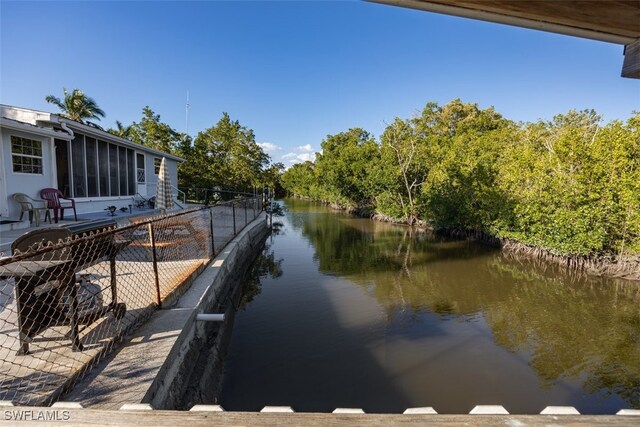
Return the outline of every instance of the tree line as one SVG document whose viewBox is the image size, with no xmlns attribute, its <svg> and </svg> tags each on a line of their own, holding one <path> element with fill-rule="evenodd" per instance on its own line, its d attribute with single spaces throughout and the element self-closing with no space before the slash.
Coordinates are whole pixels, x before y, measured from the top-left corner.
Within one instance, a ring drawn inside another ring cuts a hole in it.
<svg viewBox="0 0 640 427">
<path fill-rule="evenodd" d="M 230 117 L 225 111 L 216 124 L 198 133 L 194 140 L 188 135 L 177 131 L 162 121 L 160 116 L 148 106 L 144 106 L 141 119 L 128 125 L 116 120 L 116 127 L 107 129 L 107 132 L 143 145 L 182 157 L 186 160 L 179 165 L 178 186 L 195 196 L 189 189 L 197 188 L 208 189 L 218 188 L 237 191 L 248 191 L 265 186 L 273 188 L 278 186 L 279 178 L 285 167 L 281 162 L 272 164 L 270 158 L 256 142 L 254 132 Z M 99 125 L 90 121 L 105 117 L 104 111 L 98 107 L 96 101 L 78 89 L 69 92 L 64 88 L 62 100 L 50 94 L 44 99 L 60 108 L 62 115 L 76 121 L 102 129 Z"/>
<path fill-rule="evenodd" d="M 625 122 L 617 120 L 603 124 L 601 117 L 592 110 L 574 111 L 531 123 L 517 123 L 504 117 L 492 108 L 482 109 L 473 103 L 465 103 L 457 99 L 443 106 L 429 102 L 418 116 L 406 119 L 398 118 L 387 125 L 379 141 L 362 128 L 354 128 L 325 138 L 315 161 L 294 165 L 282 175 L 282 185 L 291 194 L 360 210 L 410 224 L 424 223 L 441 230 L 473 230 L 549 249 L 555 253 L 571 255 L 631 255 L 640 253 L 640 113 L 636 112 Z"/>
<path fill-rule="evenodd" d="M 179 166 L 178 178 L 180 187 L 186 190 L 193 188 L 209 189 L 218 188 L 240 191 L 248 191 L 265 186 L 275 187 L 284 168 L 281 163 L 272 164 L 270 157 L 256 141 L 254 132 L 236 120 L 232 119 L 226 111 L 216 124 L 198 133 L 194 139 L 183 133 L 178 132 L 162 121 L 159 114 L 155 113 L 149 106 L 142 109 L 142 119 L 127 126 L 117 123 L 116 129 L 108 129 L 109 132 L 147 146 L 183 157 L 186 161 Z"/>
</svg>

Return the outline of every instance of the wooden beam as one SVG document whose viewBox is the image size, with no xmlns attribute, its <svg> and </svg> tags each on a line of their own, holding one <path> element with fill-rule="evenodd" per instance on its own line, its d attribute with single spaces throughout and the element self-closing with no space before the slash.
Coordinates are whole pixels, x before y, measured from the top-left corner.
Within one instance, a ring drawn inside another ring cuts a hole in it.
<svg viewBox="0 0 640 427">
<path fill-rule="evenodd" d="M 631 43 L 640 36 L 640 0 L 625 1 L 604 0 L 600 1 L 549 0 L 529 1 L 503 1 L 476 0 L 472 1 L 456 0 L 366 0 L 371 2 L 421 10 L 510 25 L 568 35 L 624 45 Z"/>
<path fill-rule="evenodd" d="M 625 46 L 624 54 L 624 58 L 621 76 L 623 77 L 640 79 L 640 38 Z"/>
<path fill-rule="evenodd" d="M 182 411 L 150 410 L 142 406 L 115 411 L 88 409 L 35 407 L 7 407 L 3 408 L 2 421 L 8 425 L 16 426 L 51 425 L 59 425 L 67 427 L 110 426 L 173 426 L 184 425 L 192 427 L 231 426 L 247 426 L 278 427 L 283 426 L 328 427 L 375 426 L 379 427 L 398 426 L 406 427 L 433 426 L 453 427 L 463 425 L 502 427 L 506 425 L 519 425 L 531 427 L 560 426 L 605 426 L 618 427 L 637 425 L 639 416 L 607 415 L 439 415 L 361 414 L 293 413 L 261 412 L 222 412 L 213 407 L 211 412 L 201 411 Z"/>
<path fill-rule="evenodd" d="M 533 1 L 507 0 L 424 0 L 434 3 L 447 4 L 527 19 L 551 23 L 568 27 L 595 31 L 600 33 L 611 34 L 635 39 L 640 37 L 640 1 L 636 0 L 629 1 L 607 0 L 594 1 L 590 0 L 539 0 Z"/>
</svg>

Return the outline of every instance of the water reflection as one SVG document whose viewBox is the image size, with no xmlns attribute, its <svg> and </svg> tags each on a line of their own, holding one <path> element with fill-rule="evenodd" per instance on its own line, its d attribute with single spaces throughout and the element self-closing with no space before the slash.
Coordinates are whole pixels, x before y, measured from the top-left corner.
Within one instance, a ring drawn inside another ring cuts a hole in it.
<svg viewBox="0 0 640 427">
<path fill-rule="evenodd" d="M 547 405 L 573 405 L 585 413 L 612 413 L 623 407 L 640 408 L 640 288 L 639 284 L 567 274 L 553 265 L 514 258 L 491 248 L 465 241 L 450 241 L 402 227 L 349 217 L 307 202 L 287 201 L 287 212 L 280 230 L 290 230 L 276 237 L 266 269 L 278 271 L 265 285 L 279 285 L 283 293 L 256 306 L 254 315 L 250 304 L 244 321 L 255 326 L 278 310 L 298 310 L 302 300 L 313 305 L 282 319 L 282 328 L 304 327 L 314 331 L 314 323 L 329 325 L 330 331 L 316 335 L 319 348 L 354 345 L 340 355 L 325 351 L 325 357 L 318 360 L 316 354 L 307 354 L 293 340 L 282 342 L 295 354 L 315 360 L 312 365 L 298 360 L 287 367 L 308 382 L 319 381 L 304 370 L 332 364 L 347 370 L 367 365 L 366 376 L 351 379 L 366 384 L 368 376 L 377 378 L 378 391 L 399 396 L 385 407 L 376 391 L 361 387 L 357 398 L 339 391 L 349 380 L 322 380 L 333 397 L 313 405 L 285 389 L 268 389 L 285 397 L 280 404 L 299 402 L 300 410 L 325 410 L 332 405 L 345 407 L 345 400 L 371 411 L 401 411 L 408 406 L 433 406 L 442 412 L 467 412 L 474 404 L 503 404 L 511 412 L 536 413 Z M 236 386 L 257 387 L 250 378 L 234 375 L 225 380 L 227 392 Z M 250 340 L 234 339 L 235 352 L 251 351 Z M 242 406 L 230 391 L 226 396 L 228 404 L 242 410 Z M 313 279 L 303 285 L 296 281 L 296 273 Z M 309 247 L 311 260 L 305 261 L 302 241 Z M 263 369 L 277 369 L 278 363 L 270 360 Z M 241 368 L 231 356 L 230 365 Z M 276 262 L 276 253 L 285 259 Z M 293 381 L 302 390 L 306 385 Z M 298 322 L 313 322 L 302 327 Z"/>
<path fill-rule="evenodd" d="M 329 274 L 338 274 L 365 288 L 391 313 L 397 310 L 430 311 L 445 320 L 463 314 L 462 320 L 469 320 L 468 315 L 481 312 L 491 328 L 497 343 L 510 350 L 530 354 L 530 364 L 546 386 L 563 377 L 585 377 L 584 386 L 588 393 L 618 394 L 633 407 L 640 407 L 640 287 L 635 284 L 579 276 L 575 278 L 549 264 L 519 260 L 467 241 L 446 241 L 424 232 L 415 233 L 407 228 L 367 222 L 355 218 L 327 215 L 316 215 L 303 223 L 301 232 L 313 243 L 321 272 Z"/>
<path fill-rule="evenodd" d="M 273 240 L 265 242 L 264 248 L 252 265 L 250 274 L 245 279 L 241 297 L 238 305 L 238 309 L 245 309 L 248 304 L 253 301 L 254 298 L 260 294 L 262 285 L 261 279 L 268 278 L 275 279 L 283 275 L 282 266 L 283 258 L 277 258 L 271 247 Z M 278 223 L 278 226 L 274 221 L 273 228 L 274 235 L 280 234 L 282 223 Z"/>
</svg>

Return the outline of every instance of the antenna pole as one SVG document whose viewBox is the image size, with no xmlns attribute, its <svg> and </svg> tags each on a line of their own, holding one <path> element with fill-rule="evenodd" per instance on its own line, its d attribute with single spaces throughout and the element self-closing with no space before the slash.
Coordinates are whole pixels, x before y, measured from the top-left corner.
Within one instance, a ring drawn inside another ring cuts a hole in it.
<svg viewBox="0 0 640 427">
<path fill-rule="evenodd" d="M 187 91 L 186 110 L 186 131 L 187 137 L 189 134 L 189 120 L 188 122 L 189 116 L 189 110 L 190 106 L 189 101 L 189 91 Z"/>
</svg>

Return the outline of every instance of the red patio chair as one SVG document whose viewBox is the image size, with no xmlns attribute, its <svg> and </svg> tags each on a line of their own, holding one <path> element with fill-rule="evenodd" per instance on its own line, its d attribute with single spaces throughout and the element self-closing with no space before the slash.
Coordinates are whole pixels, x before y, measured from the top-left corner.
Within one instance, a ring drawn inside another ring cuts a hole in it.
<svg viewBox="0 0 640 427">
<path fill-rule="evenodd" d="M 75 200 L 71 198 L 64 197 L 63 193 L 57 189 L 51 188 L 45 188 L 40 191 L 41 198 L 48 201 L 48 207 L 53 209 L 54 215 L 54 222 L 58 224 L 58 212 L 60 209 L 60 219 L 64 221 L 64 209 L 73 209 L 75 220 L 77 222 L 77 216 L 75 204 Z M 67 201 L 61 201 L 61 199 L 65 200 Z"/>
</svg>

